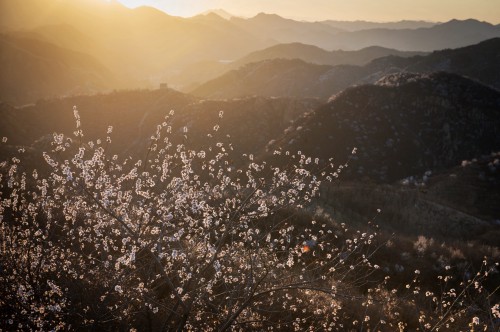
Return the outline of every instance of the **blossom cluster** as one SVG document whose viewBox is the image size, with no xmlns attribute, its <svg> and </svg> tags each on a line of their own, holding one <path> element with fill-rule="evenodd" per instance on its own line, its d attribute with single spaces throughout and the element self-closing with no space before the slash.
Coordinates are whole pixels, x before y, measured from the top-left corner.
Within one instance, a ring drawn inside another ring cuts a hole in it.
<svg viewBox="0 0 500 332">
<path fill-rule="evenodd" d="M 285 167 L 273 166 L 250 155 L 243 155 L 244 162 L 235 163 L 233 145 L 224 141 L 218 124 L 207 135 L 207 146 L 195 149 L 172 140 L 171 111 L 153 135 L 145 157 L 136 159 L 106 153 L 106 144 L 111 143 L 112 127 L 108 128 L 105 143 L 100 140 L 85 142 L 78 111 L 74 108 L 77 127 L 73 137 L 55 133 L 51 150 L 42 154 L 46 164 L 28 172 L 16 156 L 1 164 L 0 244 L 2 249 L 0 282 L 5 286 L 0 295 L 1 313 L 6 329 L 61 330 L 76 328 L 111 329 L 116 328 L 210 330 L 334 330 L 404 324 L 397 315 L 389 315 L 396 302 L 378 265 L 371 259 L 384 244 L 377 239 L 378 229 L 371 226 L 362 231 L 349 229 L 346 224 L 305 213 L 309 205 L 319 194 L 322 182 L 335 180 L 346 165 L 335 166 L 331 160 L 324 165 L 318 160 L 298 152 L 278 151 L 274 153 L 290 160 Z M 461 297 L 449 290 L 433 304 L 442 307 L 454 305 L 453 298 Z M 359 321 L 344 309 L 357 300 L 365 312 Z M 370 316 L 375 307 L 387 309 L 386 313 Z M 448 323 L 450 315 L 446 312 L 436 324 Z M 467 283 L 468 287 L 483 280 L 478 277 Z M 407 288 L 419 294 L 418 286 L 410 284 Z M 186 127 L 180 135 L 189 134 Z M 432 293 L 424 297 L 435 298 Z"/>
</svg>

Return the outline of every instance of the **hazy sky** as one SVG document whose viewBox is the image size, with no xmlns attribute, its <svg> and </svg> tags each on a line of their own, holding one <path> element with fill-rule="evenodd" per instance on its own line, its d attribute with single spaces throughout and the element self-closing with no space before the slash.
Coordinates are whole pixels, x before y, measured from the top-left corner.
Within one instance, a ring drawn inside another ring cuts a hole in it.
<svg viewBox="0 0 500 332">
<path fill-rule="evenodd" d="M 500 0 L 118 0 L 129 7 L 134 7 L 142 5 L 154 6 L 172 15 L 185 16 L 192 16 L 209 9 L 222 8 L 236 15 L 252 16 L 260 12 L 275 13 L 282 16 L 296 19 L 319 20 L 326 19 L 349 20 L 392 21 L 407 19 L 413 20 L 446 21 L 453 18 L 462 19 L 473 18 L 497 24 L 500 23 Z"/>
</svg>

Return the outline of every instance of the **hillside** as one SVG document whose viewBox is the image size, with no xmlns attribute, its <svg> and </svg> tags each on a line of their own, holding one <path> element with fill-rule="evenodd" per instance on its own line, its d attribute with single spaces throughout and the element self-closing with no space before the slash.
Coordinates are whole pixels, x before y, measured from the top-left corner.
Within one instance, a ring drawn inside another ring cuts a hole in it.
<svg viewBox="0 0 500 332">
<path fill-rule="evenodd" d="M 271 98 L 256 97 L 224 101 L 204 101 L 169 89 L 117 92 L 111 94 L 47 100 L 19 109 L 3 103 L 0 111 L 2 120 L 0 131 L 9 138 L 9 145 L 29 145 L 42 137 L 57 132 L 71 134 L 74 129 L 72 106 L 78 105 L 86 134 L 90 138 L 102 136 L 109 124 L 115 127 L 114 135 L 119 144 L 116 149 L 126 147 L 130 151 L 146 146 L 148 135 L 171 109 L 177 111 L 172 123 L 177 127 L 187 126 L 194 144 L 202 144 L 206 133 L 210 132 L 215 124 L 222 125 L 220 135 L 230 134 L 236 145 L 244 151 L 252 150 L 256 156 L 276 148 L 298 150 L 323 158 L 335 155 L 337 162 L 345 161 L 354 147 L 359 149 L 351 161 L 350 173 L 384 182 L 398 181 L 410 176 L 422 176 L 427 171 L 437 172 L 459 165 L 461 161 L 498 151 L 500 142 L 497 134 L 500 92 L 464 77 L 444 72 L 428 74 L 399 73 L 386 76 L 374 85 L 364 85 L 350 88 L 338 94 L 325 104 L 315 99 Z M 223 123 L 218 123 L 218 111 L 224 111 Z"/>
<path fill-rule="evenodd" d="M 153 0 L 0 0 L 0 331 L 360 331 L 500 331 L 500 26 L 472 19 L 436 23 L 417 19 L 445 20 L 468 17 L 497 20 L 492 8 L 500 10 L 500 4 L 468 1 L 457 3 L 359 0 L 354 2 L 311 1 Z M 342 17 L 369 18 L 380 22 L 327 20 Z"/>
<path fill-rule="evenodd" d="M 201 15 L 205 15 L 213 13 L 225 19 L 229 20 L 230 18 L 236 16 L 232 14 L 223 9 L 219 8 L 216 9 L 214 9 L 206 11 L 200 14 Z"/>
<path fill-rule="evenodd" d="M 481 268 L 485 256 L 498 260 L 498 153 L 455 164 L 457 158 L 479 155 L 500 144 L 497 134 L 500 92 L 453 74 L 440 73 L 428 75 L 391 75 L 374 86 L 353 87 L 340 94 L 329 103 L 322 105 L 316 100 L 260 97 L 226 101 L 203 101 L 169 89 L 126 91 L 97 95 L 45 100 L 18 109 L 0 102 L 2 142 L 0 146 L 0 159 L 14 163 L 1 162 L 4 230 L 19 236 L 1 261 L 12 281 L 32 265 L 24 263 L 28 246 L 39 243 L 38 250 L 59 250 L 60 255 L 85 258 L 69 266 L 78 273 L 68 277 L 63 265 L 56 279 L 51 269 L 39 285 L 64 285 L 69 308 L 61 319 L 85 328 L 90 326 L 85 319 L 93 319 L 92 326 L 111 331 L 124 322 L 121 312 L 116 321 L 102 318 L 109 306 L 100 306 L 97 313 L 85 310 L 90 305 L 99 305 L 112 287 L 113 298 L 133 282 L 166 309 L 150 320 L 142 301 L 125 325 L 162 327 L 172 305 L 170 294 L 187 284 L 176 279 L 187 265 L 176 260 L 190 249 L 185 243 L 196 235 L 203 251 L 191 270 L 196 274 L 198 266 L 208 266 L 202 277 L 219 272 L 205 261 L 214 242 L 200 242 L 210 238 L 226 247 L 220 257 L 222 263 L 236 256 L 237 263 L 227 265 L 227 274 L 241 263 L 241 257 L 251 256 L 246 265 L 266 278 L 278 268 L 284 268 L 288 250 L 296 253 L 297 263 L 285 279 L 279 270 L 269 281 L 289 279 L 303 291 L 304 280 L 312 279 L 329 292 L 332 281 L 341 280 L 346 307 L 340 320 L 363 319 L 364 297 L 367 283 L 385 282 L 380 301 L 385 301 L 386 289 L 403 289 L 389 300 L 410 306 L 404 314 L 412 313 L 408 326 L 417 330 L 422 310 L 413 316 L 415 303 L 404 286 L 413 280 L 415 289 L 440 293 L 442 284 L 436 282 L 443 274 L 453 276 L 457 283 Z M 314 161 L 274 155 L 275 147 L 332 159 L 335 165 L 344 164 L 354 141 L 359 149 L 337 180 L 330 183 Z M 124 266 L 122 248 L 127 251 L 136 216 L 147 222 L 146 244 L 135 242 L 145 250 L 131 249 L 130 259 L 140 267 Z M 9 288 L 1 290 L 10 312 L 22 311 L 23 301 L 16 302 L 21 286 L 9 280 Z M 62 132 L 71 137 L 75 126 L 72 109 L 77 104 L 85 136 L 73 140 L 53 134 Z M 88 243 L 118 245 L 107 257 L 107 264 L 100 261 L 101 253 Z M 276 303 L 273 296 L 261 307 L 281 309 L 290 292 L 289 286 Z M 164 142 L 151 142 L 150 137 L 164 120 L 163 133 L 172 131 Z M 496 289 L 499 277 L 493 264 L 487 284 L 482 292 Z M 160 250 L 169 254 L 155 260 L 153 249 L 163 242 L 171 245 Z M 158 280 L 157 268 L 163 259 L 171 259 L 172 265 L 158 269 L 167 275 Z M 241 271 L 233 272 L 238 291 L 245 288 L 247 280 L 240 281 Z M 304 207 L 300 192 L 306 204 L 312 187 L 321 193 Z M 53 159 L 51 170 L 40 155 L 47 150 Z M 47 227 L 42 214 L 48 203 L 52 218 Z M 50 225 L 56 233 L 43 242 L 42 237 Z M 325 280 L 323 271 L 346 271 Z M 270 268 L 268 253 L 276 248 L 278 252 Z M 216 289 L 226 290 L 229 284 L 221 277 Z M 391 307 L 371 318 L 386 319 Z M 167 278 L 178 284 L 173 289 L 162 285 Z M 216 303 L 223 309 L 229 299 L 224 295 Z M 164 225 L 172 237 L 157 236 Z M 203 303 L 193 309 L 193 314 L 204 311 L 207 305 Z M 356 267 L 369 255 L 371 265 Z M 194 297 L 201 293 L 198 287 L 188 289 Z M 209 322 L 199 328 L 205 330 L 219 324 Z M 113 133 L 105 140 L 108 125 L 113 125 Z M 116 283 L 117 270 L 119 275 L 130 279 Z M 295 315 L 295 306 L 281 316 Z M 58 191 L 48 185 L 60 181 Z M 417 305 L 427 309 L 427 298 Z M 163 218 L 159 212 L 162 207 L 169 213 Z M 319 314 L 318 331 L 325 319 Z M 253 258 L 262 260 L 263 272 Z M 465 286 L 475 290 L 474 279 Z M 75 215 L 62 213 L 74 207 Z M 354 274 L 351 284 L 343 277 Z M 400 179 L 413 171 L 417 176 Z M 114 303 L 130 303 L 131 297 Z M 14 318 L 25 323 L 24 314 Z M 267 241 L 274 234 L 282 239 Z M 37 191 L 25 194 L 24 187 Z M 20 174 L 21 181 L 9 174 Z M 274 191 L 261 196 L 269 187 Z M 42 229 L 34 234 L 33 225 Z M 61 258 L 56 255 L 50 266 Z M 39 205 L 30 204 L 39 197 Z M 165 119 L 173 108 L 175 114 Z M 60 145 L 52 143 L 62 138 Z"/>
<path fill-rule="evenodd" d="M 1 31 L 8 34 L 21 32 L 30 34 L 31 38 L 90 56 L 120 79 L 111 87 L 155 88 L 161 83 L 167 82 L 170 87 L 190 91 L 195 85 L 216 77 L 224 71 L 249 62 L 271 57 L 293 57 L 320 64 L 352 64 L 361 65 L 377 57 L 388 55 L 406 55 L 385 49 L 416 51 L 432 51 L 438 49 L 466 46 L 490 38 L 500 36 L 500 27 L 472 20 L 449 22 L 428 27 L 419 23 L 395 24 L 373 24 L 354 22 L 352 26 L 365 24 L 365 30 L 347 31 L 323 22 L 306 22 L 287 19 L 278 15 L 261 13 L 251 18 L 231 17 L 227 19 L 213 13 L 186 18 L 172 16 L 150 7 L 127 8 L 116 1 L 91 0 L 60 1 L 56 0 L 0 0 Z M 320 47 L 326 50 L 360 50 L 358 53 L 334 52 L 325 57 L 316 50 L 301 46 L 296 51 L 297 43 Z M 262 55 L 252 53 L 278 44 L 290 44 L 295 45 L 264 51 Z M 42 98 L 52 95 L 50 91 L 41 93 Z M 57 85 L 66 86 L 68 82 L 62 79 Z M 66 90 L 56 90 L 56 94 L 65 94 Z M 19 97 L 7 96 L 11 102 Z M 361 50 L 375 45 L 382 47 Z M 248 55 L 249 58 L 234 62 Z M 43 86 L 43 81 L 35 83 Z M 100 92 L 104 90 L 95 85 Z"/>
<path fill-rule="evenodd" d="M 299 59 L 312 64 L 329 65 L 339 65 L 343 64 L 352 65 L 364 65 L 377 58 L 384 57 L 390 55 L 405 57 L 426 54 L 422 52 L 406 52 L 374 46 L 365 48 L 357 51 L 344 51 L 340 50 L 332 51 L 327 51 L 316 46 L 299 43 L 291 43 L 287 44 L 279 44 L 260 50 L 251 53 L 237 60 L 225 62 L 215 61 L 205 61 L 193 64 L 186 67 L 177 74 L 173 79 L 182 86 L 182 90 L 187 92 L 191 91 L 200 84 L 213 79 L 226 73 L 251 63 L 275 59 Z"/>
<path fill-rule="evenodd" d="M 451 50 L 436 51 L 429 55 L 420 59 L 415 59 L 406 69 L 409 71 L 421 72 L 444 71 L 451 72 L 476 79 L 497 89 L 500 89 L 500 38 L 494 38 L 472 46 Z"/>
<path fill-rule="evenodd" d="M 484 23 L 478 24 L 471 20 L 461 22 L 457 21 L 450 22 L 438 26 L 433 24 L 426 28 L 414 29 L 396 29 L 382 28 L 365 30 L 358 32 L 369 34 L 365 41 L 354 46 L 358 39 L 355 35 L 351 36 L 350 32 L 336 35 L 330 41 L 342 40 L 345 36 L 346 41 L 328 45 L 327 49 L 336 49 L 330 52 L 315 45 L 311 42 L 305 43 L 282 43 L 260 50 L 254 51 L 243 57 L 233 61 L 203 61 L 186 66 L 178 73 L 170 78 L 177 83 L 182 90 L 188 92 L 193 90 L 202 83 L 212 79 L 250 63 L 279 58 L 286 59 L 300 59 L 309 63 L 329 65 L 355 65 L 362 66 L 378 58 L 390 56 L 407 57 L 427 54 L 419 50 L 438 50 L 446 48 L 456 48 L 480 42 L 490 37 L 500 37 L 498 27 Z M 432 70 L 444 70 L 442 61 L 432 58 L 429 62 L 436 62 Z M 431 47 L 423 44 L 420 49 L 414 45 L 421 45 L 423 41 L 434 42 L 436 43 Z M 397 49 L 407 49 L 408 45 L 412 45 L 411 51 L 400 51 Z M 497 47 L 493 45 L 487 48 L 493 53 Z M 487 65 L 492 65 L 491 57 L 487 59 Z M 371 45 L 390 45 L 392 48 Z M 469 62 L 479 65 L 478 60 Z M 350 49 L 357 49 L 354 51 L 345 51 Z M 411 71 L 421 71 L 416 68 Z M 462 33 L 462 29 L 468 31 Z M 365 80 L 359 83 L 369 82 Z M 458 65 L 455 70 L 459 70 Z M 379 74 L 375 80 L 381 76 Z"/>
<path fill-rule="evenodd" d="M 246 19 L 235 17 L 230 18 L 230 22 L 244 30 L 256 35 L 261 36 L 275 43 L 284 43 L 297 42 L 315 45 L 321 47 L 327 47 L 331 39 L 335 37 L 337 33 L 341 32 L 342 30 L 320 22 L 314 22 L 296 21 L 291 19 L 287 19 L 275 14 L 260 13 L 253 17 Z"/>
<path fill-rule="evenodd" d="M 394 182 L 410 176 L 423 176 L 426 171 L 439 172 L 458 165 L 464 160 L 497 151 L 500 147 L 500 139 L 496 132 L 499 125 L 500 92 L 457 75 L 442 72 L 431 74 L 394 74 L 383 78 L 374 85 L 367 85 L 350 88 L 334 97 L 330 102 L 299 121 L 289 128 L 277 143 L 268 149 L 300 150 L 304 153 L 326 159 L 333 155 L 338 164 L 351 159 L 348 171 L 353 177 L 365 177 L 378 182 Z M 349 157 L 355 146 L 358 154 Z"/>
<path fill-rule="evenodd" d="M 374 45 L 406 51 L 431 51 L 448 48 L 455 48 L 462 47 L 500 36 L 500 28 L 490 23 L 470 19 L 465 21 L 453 20 L 448 22 L 425 28 L 411 29 L 373 29 L 339 33 L 331 42 L 328 48 L 333 49 L 345 49 L 343 50 L 358 49 Z"/>
<path fill-rule="evenodd" d="M 406 20 L 394 22 L 381 22 L 355 21 L 345 21 L 331 20 L 326 20 L 321 22 L 343 30 L 350 31 L 355 31 L 381 28 L 386 29 L 410 29 L 427 28 L 440 24 L 436 22 Z"/>
<path fill-rule="evenodd" d="M 323 194 L 324 199 L 321 203 L 329 207 L 329 211 L 337 218 L 359 223 L 361 225 L 366 221 L 365 217 L 377 209 L 383 211 L 377 218 L 379 224 L 387 231 L 412 237 L 423 236 L 437 240 L 460 241 L 474 240 L 487 245 L 498 246 L 500 209 L 497 203 L 500 198 L 498 187 L 500 183 L 499 152 L 494 152 L 489 155 L 483 155 L 440 172 L 408 178 L 399 183 L 387 184 L 376 184 L 358 177 L 351 181 L 341 181 L 326 188 Z"/>
<path fill-rule="evenodd" d="M 312 45 L 307 45 L 299 43 L 293 43 L 289 44 L 281 44 L 251 53 L 231 64 L 236 68 L 242 65 L 263 60 L 278 58 L 289 59 L 300 59 L 306 62 L 317 64 L 332 65 L 364 65 L 377 58 L 388 56 L 390 55 L 404 57 L 409 57 L 417 55 L 424 55 L 424 52 L 404 52 L 393 49 L 389 49 L 376 46 L 371 46 L 355 51 L 344 51 L 340 50 L 332 51 L 327 51 Z"/>
<path fill-rule="evenodd" d="M 318 78 L 324 73 L 329 70 L 332 66 L 310 64 L 301 60 L 273 59 L 249 64 L 238 69 L 229 72 L 216 79 L 210 81 L 193 90 L 192 93 L 197 96 L 214 99 L 236 98 L 255 95 L 266 96 L 294 96 L 317 97 L 319 92 L 316 88 L 319 82 Z"/>
<path fill-rule="evenodd" d="M 389 75 L 376 84 L 349 88 L 325 104 L 313 99 L 268 98 L 256 97 L 223 101 L 203 101 L 169 89 L 128 91 L 39 101 L 34 105 L 17 108 L 4 103 L 0 104 L 0 133 L 9 139 L 0 149 L 1 159 L 17 155 L 29 163 L 42 166 L 41 151 L 50 151 L 53 132 L 64 133 L 71 137 L 75 127 L 72 107 L 78 105 L 86 142 L 104 137 L 108 126 L 113 126 L 112 144 L 106 146 L 107 152 L 144 159 L 150 136 L 170 110 L 176 110 L 169 124 L 174 130 L 169 138 L 173 144 L 181 143 L 197 149 L 203 149 L 216 142 L 230 143 L 237 155 L 242 153 L 253 154 L 257 160 L 279 165 L 281 160 L 272 153 L 276 149 L 296 151 L 326 160 L 331 157 L 337 166 L 348 161 L 349 167 L 343 170 L 339 182 L 324 187 L 321 197 L 315 204 L 326 214 L 354 225 L 364 225 L 367 215 L 380 208 L 383 212 L 377 219 L 384 231 L 411 237 L 421 235 L 439 239 L 468 239 L 495 246 L 495 222 L 500 216 L 496 207 L 499 166 L 496 151 L 500 151 L 500 142 L 497 134 L 500 93 L 468 79 L 444 73 L 426 75 L 408 74 Z M 232 158 L 231 166 L 240 167 L 246 165 L 247 159 Z M 19 147 L 25 147 L 26 153 L 18 154 Z M 352 148 L 357 147 L 357 153 L 351 157 Z M 223 119 L 218 118 L 221 110 L 224 114 Z"/>
<path fill-rule="evenodd" d="M 21 30 L 39 32 L 43 29 L 43 39 L 57 41 L 58 46 L 72 49 L 73 47 L 84 53 L 91 54 L 112 70 L 131 77 L 143 83 L 139 86 L 151 86 L 163 81 L 180 66 L 203 60 L 234 59 L 250 52 L 271 45 L 259 37 L 244 31 L 223 18 L 216 19 L 203 17 L 187 18 L 174 17 L 150 7 L 128 8 L 115 1 L 91 0 L 64 1 L 50 0 L 50 7 L 45 0 L 31 0 L 23 1 L 1 0 L 0 9 L 3 30 L 16 31 Z M 69 25 L 72 29 L 80 32 L 93 41 L 93 46 L 83 48 L 84 44 L 76 45 L 72 39 L 64 37 Z"/>
<path fill-rule="evenodd" d="M 320 66 L 297 60 L 274 59 L 248 64 L 236 70 L 231 71 L 201 85 L 194 89 L 191 93 L 206 98 L 233 98 L 247 95 L 313 97 L 320 98 L 324 100 L 350 86 L 375 82 L 382 77 L 391 73 L 404 72 L 410 72 L 431 73 L 435 71 L 445 71 L 466 76 L 498 89 L 500 89 L 500 69 L 498 59 L 500 55 L 500 38 L 495 38 L 471 46 L 450 50 L 436 51 L 426 56 L 401 57 L 392 55 L 376 59 L 363 66 L 346 65 L 328 66 Z M 305 49 L 317 51 L 313 46 Z M 354 52 L 353 59 L 358 54 L 363 54 Z M 295 76 L 299 79 L 290 79 Z"/>
<path fill-rule="evenodd" d="M 0 104 L 0 116 L 3 120 L 0 124 L 2 136 L 8 137 L 8 146 L 32 146 L 34 142 L 42 142 L 52 138 L 52 133 L 57 132 L 72 136 L 75 126 L 75 122 L 72 109 L 77 104 L 82 121 L 82 126 L 87 140 L 103 138 L 109 125 L 114 127 L 112 149 L 125 154 L 143 153 L 147 148 L 150 135 L 155 132 L 156 127 L 171 110 L 176 110 L 171 125 L 176 128 L 187 128 L 189 133 L 189 143 L 196 147 L 207 145 L 207 134 L 213 133 L 213 127 L 218 124 L 221 128 L 217 137 L 226 141 L 225 135 L 230 135 L 233 146 L 243 153 L 261 153 L 270 140 L 274 139 L 277 132 L 281 132 L 303 114 L 317 108 L 320 104 L 317 100 L 277 98 L 273 99 L 253 98 L 229 101 L 201 101 L 191 96 L 167 89 L 143 90 L 117 92 L 96 95 L 44 100 L 32 105 L 16 108 L 4 103 Z M 184 142 L 183 134 L 180 129 L 172 134 L 172 142 Z M 218 116 L 220 111 L 225 112 L 222 121 Z M 37 149 L 49 149 L 45 145 L 35 147 Z"/>
<path fill-rule="evenodd" d="M 3 102 L 0 106 L 0 133 L 9 139 L 0 152 L 2 156 L 16 155 L 21 145 L 28 149 L 23 158 L 37 164 L 41 162 L 41 152 L 50 150 L 53 131 L 71 135 L 75 127 L 72 106 L 78 105 L 86 141 L 104 138 L 108 125 L 113 126 L 112 143 L 106 149 L 111 153 L 142 157 L 149 146 L 149 137 L 171 109 L 176 111 L 169 124 L 175 129 L 169 137 L 173 144 L 181 143 L 199 149 L 218 142 L 230 143 L 237 153 L 252 153 L 257 158 L 279 166 L 280 159 L 271 154 L 277 149 L 302 152 L 325 160 L 332 157 L 335 164 L 350 163 L 341 175 L 341 182 L 326 188 L 318 204 L 338 218 L 362 223 L 364 216 L 381 207 L 384 212 L 379 221 L 384 228 L 411 236 L 422 234 L 447 238 L 452 229 L 456 237 L 478 236 L 492 245 L 491 225 L 500 213 L 492 203 L 498 195 L 495 188 L 498 182 L 498 156 L 490 152 L 500 151 L 500 142 L 497 134 L 500 93 L 463 77 L 445 73 L 428 74 L 391 74 L 375 84 L 349 88 L 324 105 L 313 99 L 268 98 L 258 97 L 221 101 L 203 101 L 172 90 L 142 90 L 47 100 L 18 109 Z M 232 159 L 231 164 L 237 167 L 245 164 L 245 160 Z M 218 118 L 221 110 L 224 114 L 223 119 Z M 354 146 L 358 152 L 351 157 Z"/>
<path fill-rule="evenodd" d="M 9 35 L 0 35 L 0 62 L 3 68 L 0 74 L 0 100 L 15 104 L 23 104 L 33 102 L 43 97 L 68 95 L 80 93 L 91 93 L 113 88 L 120 87 L 117 77 L 96 59 L 91 56 L 54 45 L 50 43 L 28 37 L 20 37 L 13 34 Z"/>
</svg>

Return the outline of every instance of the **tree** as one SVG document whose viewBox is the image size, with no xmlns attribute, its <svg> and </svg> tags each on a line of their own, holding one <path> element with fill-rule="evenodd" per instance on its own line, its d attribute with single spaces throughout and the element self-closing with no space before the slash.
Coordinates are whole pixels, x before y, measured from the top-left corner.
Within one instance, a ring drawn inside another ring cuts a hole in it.
<svg viewBox="0 0 500 332">
<path fill-rule="evenodd" d="M 146 157 L 138 160 L 107 155 L 106 146 L 112 140 L 85 142 L 78 113 L 75 107 L 77 128 L 72 138 L 55 133 L 51 153 L 43 153 L 48 167 L 28 172 L 20 170 L 20 160 L 16 158 L 2 164 L 2 235 L 1 282 L 6 286 L 1 295 L 2 313 L 6 326 L 37 330 L 84 328 L 93 329 L 186 330 L 307 330 L 342 330 L 346 321 L 355 319 L 344 307 L 353 302 L 363 308 L 363 319 L 357 326 L 377 327 L 384 321 L 378 317 L 371 323 L 369 314 L 377 303 L 392 303 L 384 289 L 386 283 L 378 266 L 370 261 L 385 242 L 377 240 L 377 227 L 370 225 L 363 231 L 351 231 L 344 225 L 304 212 L 308 205 L 319 193 L 321 182 L 334 180 L 345 165 L 337 167 L 330 161 L 323 167 L 320 161 L 301 154 L 275 151 L 276 155 L 289 160 L 287 167 L 280 168 L 256 161 L 252 155 L 244 155 L 244 162 L 235 163 L 233 147 L 219 138 L 217 124 L 209 135 L 206 148 L 193 149 L 182 143 L 174 143 L 172 129 L 169 125 L 171 113 L 152 136 Z M 188 135 L 185 127 L 180 137 Z"/>
</svg>

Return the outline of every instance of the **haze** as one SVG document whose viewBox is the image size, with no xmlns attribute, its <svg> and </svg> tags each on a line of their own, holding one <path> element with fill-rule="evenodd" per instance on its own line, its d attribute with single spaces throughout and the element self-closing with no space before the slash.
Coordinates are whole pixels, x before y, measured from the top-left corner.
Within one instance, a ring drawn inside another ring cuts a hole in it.
<svg viewBox="0 0 500 332">
<path fill-rule="evenodd" d="M 463 19 L 472 18 L 500 24 L 500 2 L 492 0 L 424 0 L 420 1 L 408 0 L 380 0 L 376 1 L 370 0 L 356 0 L 352 1 L 336 0 L 275 0 L 271 1 L 265 0 L 186 0 L 182 1 L 172 0 L 118 0 L 128 7 L 135 7 L 143 5 L 152 6 L 167 12 L 172 15 L 183 16 L 192 16 L 210 9 L 222 8 L 236 15 L 252 16 L 260 12 L 275 13 L 289 18 L 311 20 L 321 20 L 325 19 L 348 20 L 387 21 L 412 20 L 445 21 L 452 19 Z"/>
<path fill-rule="evenodd" d="M 500 331 L 500 0 L 224 0 L 0 0 L 0 331 L 8 331 L 372 331 Z"/>
</svg>

